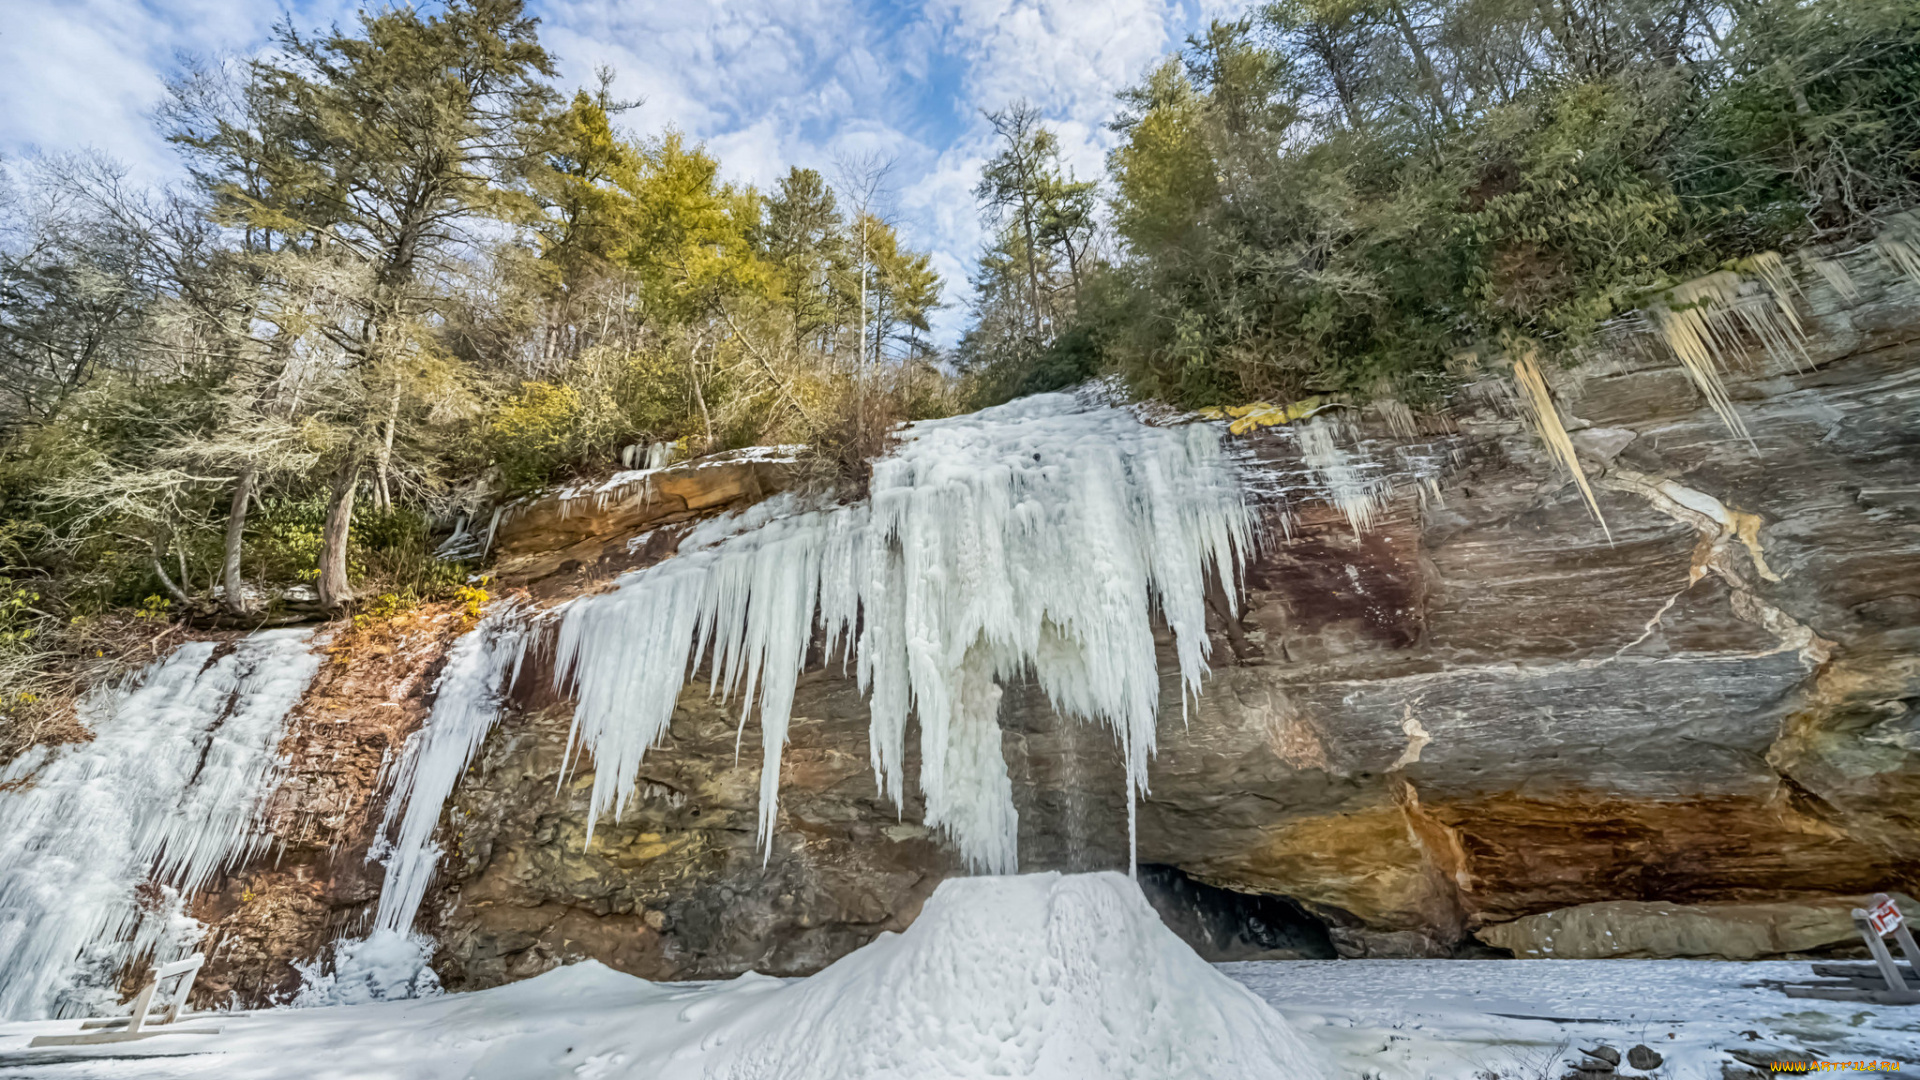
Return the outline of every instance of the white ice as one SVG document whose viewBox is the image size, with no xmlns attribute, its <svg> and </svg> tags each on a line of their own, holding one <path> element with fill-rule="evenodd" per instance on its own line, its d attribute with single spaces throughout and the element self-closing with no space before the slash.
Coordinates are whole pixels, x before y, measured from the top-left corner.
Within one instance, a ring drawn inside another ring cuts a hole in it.
<svg viewBox="0 0 1920 1080">
<path fill-rule="evenodd" d="M 1354 459 L 1340 444 L 1336 426 L 1324 417 L 1316 416 L 1297 429 L 1297 441 L 1304 463 L 1311 469 L 1324 491 L 1325 498 L 1345 515 L 1356 536 L 1366 532 L 1390 495 L 1390 489 L 1384 478 L 1367 478 Z"/>
<path fill-rule="evenodd" d="M 876 462 L 867 502 L 823 509 L 757 508 L 755 526 L 717 538 L 694 535 L 674 559 L 624 577 L 617 590 L 570 604 L 558 638 L 556 679 L 577 696 L 574 736 L 596 762 L 589 821 L 628 803 L 643 755 L 661 740 L 688 672 L 710 662 L 712 690 L 740 700 L 742 729 L 757 706 L 763 749 L 759 833 L 769 846 L 777 813 L 778 775 L 796 684 L 816 628 L 853 656 L 860 686 L 871 698 L 871 757 L 879 786 L 896 805 L 903 803 L 907 716 L 918 722 L 927 823 L 946 833 L 974 869 L 1003 873 L 1015 869 L 1017 822 L 1001 752 L 997 715 L 1000 684 L 1030 675 L 1061 712 L 1109 726 L 1121 746 L 1132 802 L 1147 786 L 1160 694 L 1153 628 L 1156 614 L 1172 629 L 1184 695 L 1198 695 L 1208 656 L 1205 599 L 1210 578 L 1234 583 L 1250 536 L 1250 514 L 1218 425 L 1151 426 L 1126 410 L 1053 393 L 907 429 L 894 453 Z"/>
<path fill-rule="evenodd" d="M 1219 1077 L 1237 1080 L 1321 1080 L 1330 1076 L 1319 1056 L 1259 999 L 1212 968 L 1167 929 L 1131 879 L 1109 872 L 950 879 L 940 885 L 914 923 L 901 935 L 886 934 L 810 978 L 755 997 L 714 1034 L 698 1068 L 663 1068 L 663 1075 L 736 1080 L 927 1080 L 940 1077 L 1034 1077 L 1049 1080 L 1163 1080 L 1170 1077 Z"/>
<path fill-rule="evenodd" d="M 1026 1077 L 1036 1080 L 1332 1080 L 1320 1056 L 1260 999 L 1201 960 L 1165 928 L 1133 882 L 1118 873 L 953 879 L 942 884 L 906 932 L 885 935 L 806 980 L 782 980 L 752 975 L 721 984 L 650 984 L 587 962 L 496 990 L 411 1002 L 259 1013 L 220 1019 L 228 1033 L 195 1045 L 176 1040 L 164 1050 L 193 1057 L 88 1062 L 86 1076 L 374 1078 L 509 1080 L 551 1076 L 663 1080 L 921 1080 Z M 52 1027 L 0 1027 L 0 1053 L 21 1044 L 20 1036 Z"/>
<path fill-rule="evenodd" d="M 387 842 L 375 851 L 384 857 L 386 872 L 374 923 L 375 929 L 402 936 L 409 932 L 442 852 L 433 839 L 447 798 L 499 718 L 502 696 L 518 669 L 529 624 L 523 607 L 505 602 L 490 611 L 449 649 L 447 661 L 434 687 L 434 704 L 427 722 L 408 739 L 394 774 L 380 835 Z"/>
<path fill-rule="evenodd" d="M 329 957 L 294 966 L 302 976 L 302 986 L 291 1003 L 296 1008 L 354 1005 L 435 996 L 441 991 L 438 976 L 429 965 L 436 945 L 427 935 L 409 934 L 378 927 L 363 939 L 336 941 Z"/>
<path fill-rule="evenodd" d="M 305 691 L 320 663 L 304 629 L 255 633 L 216 658 L 215 642 L 189 642 L 155 663 L 123 687 L 102 690 L 83 703 L 80 716 L 94 734 L 90 741 L 27 755 L 0 775 L 0 782 L 18 785 L 0 794 L 0 1016 L 70 1015 L 117 1001 L 117 974 L 127 962 L 151 951 L 190 946 L 198 927 L 180 913 L 181 900 L 226 867 L 256 851 L 266 836 L 256 818 L 281 764 L 278 753 L 285 717 Z"/>
</svg>

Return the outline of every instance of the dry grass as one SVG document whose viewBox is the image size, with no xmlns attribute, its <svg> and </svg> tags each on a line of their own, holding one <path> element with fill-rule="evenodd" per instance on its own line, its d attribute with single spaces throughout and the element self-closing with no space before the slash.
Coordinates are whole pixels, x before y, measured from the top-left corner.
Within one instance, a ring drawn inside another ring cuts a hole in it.
<svg viewBox="0 0 1920 1080">
<path fill-rule="evenodd" d="M 953 383 L 939 372 L 916 365 L 890 365 L 856 373 L 838 382 L 812 410 L 804 441 L 807 447 L 796 463 L 796 489 L 808 493 L 855 500 L 866 496 L 871 479 L 873 462 L 887 453 L 905 423 L 951 415 L 959 409 L 959 398 Z"/>
</svg>

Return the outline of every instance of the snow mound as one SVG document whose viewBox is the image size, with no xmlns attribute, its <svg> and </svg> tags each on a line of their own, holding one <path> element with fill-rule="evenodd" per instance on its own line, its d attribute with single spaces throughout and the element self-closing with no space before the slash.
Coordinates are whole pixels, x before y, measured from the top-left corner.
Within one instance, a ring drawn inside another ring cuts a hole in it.
<svg viewBox="0 0 1920 1080">
<path fill-rule="evenodd" d="M 786 984 L 743 1009 L 719 1036 L 725 1041 L 700 1074 L 720 1080 L 931 1080 L 936 1078 L 1043 1077 L 1047 1080 L 1175 1080 L 1179 1078 L 1318 1080 L 1328 1074 L 1316 1055 L 1267 1004 L 1205 963 L 1163 925 L 1133 881 L 1116 872 L 951 879 L 940 885 L 912 926 L 900 935 L 887 934 L 810 978 Z"/>
</svg>

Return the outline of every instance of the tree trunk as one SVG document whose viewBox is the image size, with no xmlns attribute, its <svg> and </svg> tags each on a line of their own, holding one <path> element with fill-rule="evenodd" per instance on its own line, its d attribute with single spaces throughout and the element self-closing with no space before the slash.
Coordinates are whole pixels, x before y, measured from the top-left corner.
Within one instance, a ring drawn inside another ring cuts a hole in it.
<svg viewBox="0 0 1920 1080">
<path fill-rule="evenodd" d="M 1023 192 L 1021 214 L 1026 250 L 1026 265 L 1029 287 L 1031 327 L 1036 337 L 1042 334 L 1042 322 L 1039 298 L 1037 268 L 1037 249 L 1031 201 Z"/>
<path fill-rule="evenodd" d="M 358 445 L 349 445 L 345 456 L 334 476 L 332 493 L 323 529 L 323 546 L 320 560 L 318 586 L 319 601 L 325 609 L 335 610 L 353 599 L 348 577 L 347 554 L 351 520 L 359 469 L 361 464 Z"/>
<path fill-rule="evenodd" d="M 378 456 L 375 492 L 375 504 L 377 509 L 388 512 L 393 508 L 389 483 L 390 467 L 398 413 L 401 401 L 400 383 L 396 380 L 385 425 L 384 439 Z"/>
<path fill-rule="evenodd" d="M 1454 124 L 1453 117 L 1435 68 L 1424 46 L 1400 3 L 1395 2 L 1388 5 L 1388 9 L 1402 38 L 1412 55 L 1419 77 L 1424 84 L 1444 126 L 1451 128 Z"/>
<path fill-rule="evenodd" d="M 151 566 L 164 588 L 184 609 L 192 605 L 192 599 L 166 572 L 163 560 L 169 541 L 157 539 L 152 542 Z"/>
<path fill-rule="evenodd" d="M 223 569 L 223 582 L 225 590 L 225 608 L 236 615 L 245 615 L 247 608 L 243 595 L 242 560 L 243 534 L 248 512 L 248 504 L 255 478 L 255 469 L 249 468 L 243 471 L 235 482 L 225 540 Z"/>
<path fill-rule="evenodd" d="M 856 370 L 864 366 L 867 340 L 867 297 L 868 267 L 867 262 L 868 222 L 863 211 L 861 235 L 859 316 L 860 322 Z"/>
<path fill-rule="evenodd" d="M 709 453 L 713 450 L 714 438 L 712 420 L 702 390 L 698 362 L 698 345 L 697 342 L 690 353 L 689 368 L 689 375 L 692 391 L 703 421 L 705 436 L 702 453 Z"/>
</svg>

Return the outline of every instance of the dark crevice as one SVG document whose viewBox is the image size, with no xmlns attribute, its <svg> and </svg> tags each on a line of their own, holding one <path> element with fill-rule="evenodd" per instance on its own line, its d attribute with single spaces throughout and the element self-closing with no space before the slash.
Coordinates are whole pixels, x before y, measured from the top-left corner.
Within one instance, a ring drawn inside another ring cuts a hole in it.
<svg viewBox="0 0 1920 1080">
<path fill-rule="evenodd" d="M 1158 864 L 1142 864 L 1138 872 L 1139 885 L 1164 922 L 1205 960 L 1216 962 L 1293 959 L 1332 959 L 1337 956 L 1326 925 L 1296 902 L 1283 896 L 1239 892 L 1206 884 L 1191 877 L 1176 867 Z"/>
</svg>

